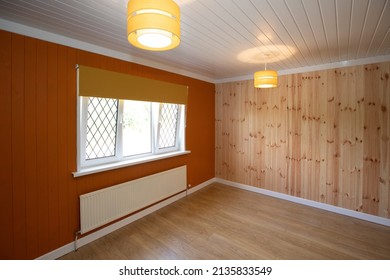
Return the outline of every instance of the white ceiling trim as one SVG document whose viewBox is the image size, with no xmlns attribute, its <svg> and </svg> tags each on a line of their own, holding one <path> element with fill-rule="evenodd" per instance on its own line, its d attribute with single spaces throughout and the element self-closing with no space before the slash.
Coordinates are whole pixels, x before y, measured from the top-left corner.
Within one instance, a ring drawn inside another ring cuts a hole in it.
<svg viewBox="0 0 390 280">
<path fill-rule="evenodd" d="M 243 76 L 239 76 L 222 79 L 214 79 L 185 70 L 149 60 L 135 57 L 125 53 L 116 51 L 78 40 L 45 31 L 35 28 L 10 21 L 4 19 L 0 19 L 0 29 L 18 34 L 31 37 L 50 42 L 95 53 L 122 60 L 135 63 L 154 68 L 197 79 L 215 84 L 253 79 L 253 74 Z M 280 75 L 284 75 L 301 73 L 317 71 L 338 68 L 375 63 L 387 62 L 390 61 L 390 55 L 384 55 L 386 56 L 381 56 L 331 63 L 277 71 Z"/>
<path fill-rule="evenodd" d="M 212 83 L 215 83 L 214 79 L 209 78 L 201 75 L 184 70 L 174 67 L 168 66 L 164 64 L 145 59 L 135 57 L 128 54 L 116 51 L 78 40 L 52 33 L 28 26 L 6 20 L 0 18 L 0 29 L 2 29 L 14 33 L 30 37 L 58 44 L 98 54 L 114 58 L 121 60 L 135 63 L 154 68 L 189 77 Z"/>
</svg>

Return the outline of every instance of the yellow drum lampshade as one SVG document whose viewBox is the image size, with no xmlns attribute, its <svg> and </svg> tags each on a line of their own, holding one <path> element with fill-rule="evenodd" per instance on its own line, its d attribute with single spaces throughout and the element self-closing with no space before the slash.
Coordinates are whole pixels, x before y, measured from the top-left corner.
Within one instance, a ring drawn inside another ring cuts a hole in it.
<svg viewBox="0 0 390 280">
<path fill-rule="evenodd" d="M 266 70 L 262 71 L 259 71 L 255 72 L 254 77 L 254 87 L 259 88 L 270 88 L 277 87 L 278 83 L 278 75 L 277 71 L 271 70 Z"/>
<path fill-rule="evenodd" d="M 180 10 L 177 4 L 171 0 L 131 0 L 128 2 L 127 25 L 127 31 L 128 41 L 135 46 L 142 49 L 154 51 L 162 51 L 172 49 L 178 46 L 180 42 Z"/>
</svg>

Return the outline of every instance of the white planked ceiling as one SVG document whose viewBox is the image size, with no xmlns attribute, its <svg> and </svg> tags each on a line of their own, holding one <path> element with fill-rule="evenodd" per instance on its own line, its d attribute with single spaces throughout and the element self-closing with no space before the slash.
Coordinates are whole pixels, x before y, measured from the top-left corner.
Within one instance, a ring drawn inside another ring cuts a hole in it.
<svg viewBox="0 0 390 280">
<path fill-rule="evenodd" d="M 0 0 L 0 28 L 37 37 L 44 37 L 50 35 L 53 41 L 73 46 L 84 43 L 85 49 L 123 58 L 128 60 L 214 82 L 232 80 L 251 76 L 253 72 L 264 68 L 264 63 L 270 68 L 286 73 L 291 71 L 324 65 L 331 65 L 369 59 L 390 60 L 390 0 L 175 0 L 181 9 L 181 43 L 178 48 L 164 52 L 152 52 L 136 49 L 128 43 L 126 36 L 126 12 L 127 0 Z"/>
</svg>

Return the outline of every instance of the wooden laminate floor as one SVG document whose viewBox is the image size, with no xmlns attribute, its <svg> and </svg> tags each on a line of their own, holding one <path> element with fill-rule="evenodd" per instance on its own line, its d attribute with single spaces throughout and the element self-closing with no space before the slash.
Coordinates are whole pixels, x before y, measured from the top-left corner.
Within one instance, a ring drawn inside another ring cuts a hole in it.
<svg viewBox="0 0 390 280">
<path fill-rule="evenodd" d="M 289 202 L 220 184 L 215 183 L 203 189 L 122 228 L 65 256 L 60 259 L 210 259 L 371 259 L 390 259 L 390 228 L 372 223 Z"/>
</svg>

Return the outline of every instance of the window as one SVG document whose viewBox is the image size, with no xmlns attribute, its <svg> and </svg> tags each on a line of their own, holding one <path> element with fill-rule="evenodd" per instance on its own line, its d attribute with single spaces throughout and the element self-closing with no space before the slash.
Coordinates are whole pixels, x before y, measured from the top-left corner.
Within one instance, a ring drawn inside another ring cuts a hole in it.
<svg viewBox="0 0 390 280">
<path fill-rule="evenodd" d="M 133 164 L 179 152 L 184 152 L 184 113 L 185 105 L 153 102 L 82 96 L 80 100 L 79 112 L 78 159 L 78 173 L 84 169 L 112 169 L 107 167 L 115 166 L 119 164 Z"/>
<path fill-rule="evenodd" d="M 188 91 L 188 86 L 130 75 L 124 73 L 114 72 L 82 65 L 76 65 L 78 105 L 77 110 L 77 171 L 73 173 L 75 177 L 121 167 L 189 153 L 189 151 L 185 151 L 185 107 L 187 103 Z"/>
</svg>

